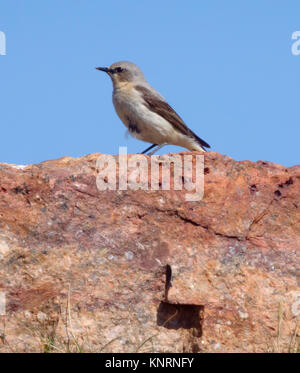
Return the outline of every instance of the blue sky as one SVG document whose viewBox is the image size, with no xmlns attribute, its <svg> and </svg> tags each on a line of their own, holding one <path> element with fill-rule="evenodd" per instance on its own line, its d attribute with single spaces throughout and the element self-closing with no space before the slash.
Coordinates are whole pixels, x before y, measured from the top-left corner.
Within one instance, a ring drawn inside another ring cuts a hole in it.
<svg viewBox="0 0 300 373">
<path fill-rule="evenodd" d="M 5 32 L 7 45 L 6 55 L 0 55 L 0 115 L 1 131 L 0 162 L 23 164 L 34 163 L 67 155 L 76 157 L 95 152 L 117 154 L 119 146 L 128 146 L 129 154 L 143 151 L 148 144 L 125 136 L 125 128 L 114 111 L 111 99 L 112 87 L 108 77 L 94 68 L 122 60 L 134 61 L 142 68 L 150 84 L 160 91 L 190 127 L 212 146 L 212 150 L 228 155 L 237 160 L 267 160 L 288 166 L 299 164 L 300 114 L 300 57 L 292 54 L 292 33 L 300 29 L 300 0 L 224 1 L 130 0 L 126 1 L 74 0 L 0 0 L 0 31 Z M 179 147 L 167 146 L 161 152 L 182 151 Z"/>
</svg>

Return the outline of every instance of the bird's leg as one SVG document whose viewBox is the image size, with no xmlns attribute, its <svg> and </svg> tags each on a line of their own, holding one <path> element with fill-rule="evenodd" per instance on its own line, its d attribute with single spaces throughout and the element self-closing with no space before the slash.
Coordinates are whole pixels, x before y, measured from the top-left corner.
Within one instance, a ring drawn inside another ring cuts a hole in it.
<svg viewBox="0 0 300 373">
<path fill-rule="evenodd" d="M 158 147 L 151 152 L 147 154 L 149 155 L 147 156 L 151 156 L 159 150 L 164 146 L 167 144 L 161 144 L 157 146 Z"/>
<path fill-rule="evenodd" d="M 146 153 L 150 150 L 156 146 L 158 145 L 156 144 L 154 144 L 152 145 L 145 150 L 141 153 L 139 154 L 145 154 Z"/>
</svg>

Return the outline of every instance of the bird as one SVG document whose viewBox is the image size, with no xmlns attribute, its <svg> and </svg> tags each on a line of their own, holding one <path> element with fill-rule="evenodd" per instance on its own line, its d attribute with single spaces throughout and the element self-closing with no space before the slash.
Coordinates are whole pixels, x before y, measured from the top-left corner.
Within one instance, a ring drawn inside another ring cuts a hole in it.
<svg viewBox="0 0 300 373">
<path fill-rule="evenodd" d="M 176 145 L 192 151 L 204 151 L 211 146 L 195 134 L 168 103 L 163 96 L 148 83 L 142 71 L 136 64 L 126 61 L 122 61 L 111 64 L 109 67 L 96 67 L 96 69 L 107 73 L 111 79 L 113 84 L 113 103 L 117 114 L 128 130 L 131 135 L 135 138 L 153 144 L 146 149 L 140 154 L 145 154 L 156 147 L 157 148 L 147 155 L 152 155 L 165 145 Z"/>
</svg>

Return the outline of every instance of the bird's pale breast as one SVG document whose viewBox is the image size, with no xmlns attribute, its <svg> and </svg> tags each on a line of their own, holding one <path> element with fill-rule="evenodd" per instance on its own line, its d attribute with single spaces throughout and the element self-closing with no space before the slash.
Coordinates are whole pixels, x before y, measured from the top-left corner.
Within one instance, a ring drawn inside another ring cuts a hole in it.
<svg viewBox="0 0 300 373">
<path fill-rule="evenodd" d="M 125 88 L 116 90 L 113 95 L 113 103 L 116 111 L 121 120 L 130 131 L 130 127 L 138 129 L 131 132 L 132 136 L 141 140 L 152 143 L 161 144 L 170 141 L 171 138 L 176 142 L 175 138 L 178 136 L 172 125 L 159 115 L 147 108 L 140 93 L 131 87 Z"/>
</svg>

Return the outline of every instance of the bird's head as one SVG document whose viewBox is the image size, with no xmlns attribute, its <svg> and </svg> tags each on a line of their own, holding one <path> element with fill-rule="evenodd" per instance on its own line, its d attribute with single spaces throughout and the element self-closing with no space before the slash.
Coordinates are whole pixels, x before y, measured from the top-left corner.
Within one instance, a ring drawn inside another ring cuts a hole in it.
<svg viewBox="0 0 300 373">
<path fill-rule="evenodd" d="M 125 61 L 120 61 L 122 62 L 117 62 L 108 67 L 98 67 L 95 69 L 106 72 L 110 77 L 112 80 L 115 87 L 116 87 L 123 84 L 121 83 L 136 82 L 140 82 L 145 81 L 145 78 L 142 72 L 138 66 L 133 63 Z"/>
</svg>

